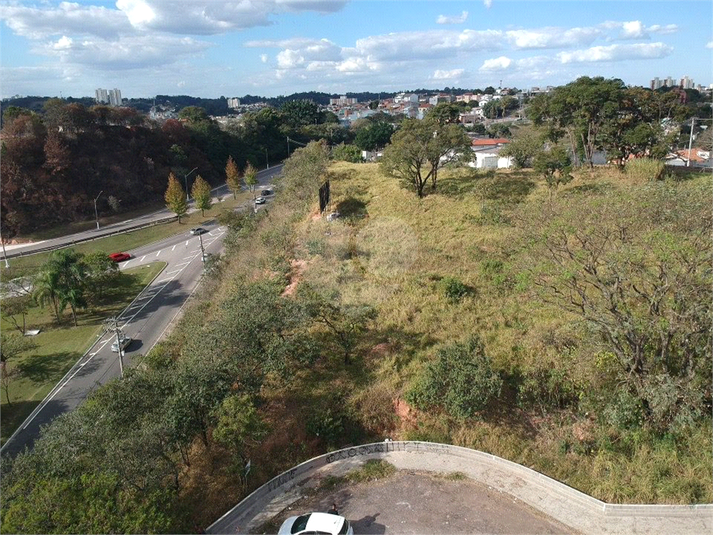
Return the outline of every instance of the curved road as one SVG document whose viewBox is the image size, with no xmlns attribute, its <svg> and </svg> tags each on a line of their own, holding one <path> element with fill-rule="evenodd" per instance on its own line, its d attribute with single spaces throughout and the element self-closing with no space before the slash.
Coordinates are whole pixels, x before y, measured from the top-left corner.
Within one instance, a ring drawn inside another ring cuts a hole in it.
<svg viewBox="0 0 713 535">
<path fill-rule="evenodd" d="M 118 317 L 120 328 L 125 335 L 134 339 L 126 349 L 122 364 L 126 367 L 132 366 L 132 358 L 145 354 L 158 342 L 187 299 L 199 283 L 204 272 L 200 244 L 202 239 L 204 252 L 216 254 L 222 250 L 222 240 L 226 229 L 214 223 L 202 226 L 208 232 L 200 236 L 192 236 L 187 232 L 129 251 L 133 258 L 122 263 L 120 268 L 125 269 L 159 261 L 168 263 L 163 270 Z M 116 339 L 115 333 L 107 333 L 100 337 L 55 387 L 3 446 L 1 452 L 13 456 L 27 447 L 32 447 L 42 425 L 46 424 L 59 415 L 74 409 L 97 387 L 120 376 L 120 366 L 118 354 L 111 351 L 111 345 Z M 260 184 L 265 185 L 282 170 L 280 166 L 259 173 Z"/>
</svg>

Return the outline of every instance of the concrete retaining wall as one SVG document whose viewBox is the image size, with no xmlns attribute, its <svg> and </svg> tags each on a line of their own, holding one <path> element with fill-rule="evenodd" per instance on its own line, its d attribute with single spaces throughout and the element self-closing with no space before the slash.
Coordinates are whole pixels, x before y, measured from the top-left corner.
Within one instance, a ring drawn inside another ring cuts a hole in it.
<svg viewBox="0 0 713 535">
<path fill-rule="evenodd" d="M 713 504 L 687 506 L 667 505 L 626 505 L 605 503 L 531 469 L 487 453 L 451 445 L 410 441 L 375 443 L 343 449 L 313 458 L 279 475 L 257 489 L 208 528 L 207 533 L 245 533 L 267 520 L 297 498 L 296 487 L 308 484 L 311 479 L 318 481 L 326 475 L 341 475 L 358 467 L 369 459 L 383 459 L 395 465 L 398 469 L 421 470 L 443 473 L 460 472 L 499 491 L 507 493 L 582 533 L 637 533 L 675 535 L 713 533 Z"/>
</svg>

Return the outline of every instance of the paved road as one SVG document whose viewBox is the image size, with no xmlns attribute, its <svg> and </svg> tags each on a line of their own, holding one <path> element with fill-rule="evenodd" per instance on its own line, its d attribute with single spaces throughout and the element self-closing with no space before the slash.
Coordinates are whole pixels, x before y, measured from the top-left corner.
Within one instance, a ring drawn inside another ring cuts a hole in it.
<svg viewBox="0 0 713 535">
<path fill-rule="evenodd" d="M 133 258 L 122 263 L 120 269 L 136 267 L 158 261 L 168 263 L 163 270 L 119 316 L 119 326 L 124 334 L 132 338 L 132 343 L 126 348 L 123 364 L 130 367 L 137 356 L 146 354 L 158 342 L 189 296 L 197 286 L 204 272 L 200 244 L 201 239 L 206 253 L 218 253 L 222 251 L 222 239 L 226 230 L 214 222 L 203 226 L 208 232 L 200 236 L 192 236 L 187 232 L 129 251 Z M 33 444 L 41 426 L 63 413 L 73 410 L 97 387 L 121 375 L 118 354 L 111 351 L 111 345 L 116 339 L 115 334 L 104 334 L 97 342 L 71 369 L 2 448 L 2 453 L 14 455 Z M 267 184 L 279 169 L 259 175 L 261 185 Z"/>
<path fill-rule="evenodd" d="M 102 227 L 57 238 L 21 245 L 6 246 L 7 259 L 28 254 L 34 252 L 43 251 L 66 246 L 71 244 L 114 234 L 161 221 L 174 219 L 176 215 L 167 209 L 163 209 L 155 212 Z M 261 184 L 265 184 L 270 178 L 280 173 L 282 169 L 282 164 L 263 170 L 257 175 Z M 212 190 L 214 196 L 224 196 L 230 193 L 226 185 L 222 185 Z M 193 206 L 193 200 L 189 205 L 189 213 L 196 210 Z"/>
</svg>

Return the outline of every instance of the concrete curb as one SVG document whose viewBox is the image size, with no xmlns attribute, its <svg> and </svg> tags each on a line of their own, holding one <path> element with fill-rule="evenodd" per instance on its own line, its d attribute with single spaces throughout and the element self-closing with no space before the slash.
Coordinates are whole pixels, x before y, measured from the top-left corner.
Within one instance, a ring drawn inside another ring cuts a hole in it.
<svg viewBox="0 0 713 535">
<path fill-rule="evenodd" d="M 597 534 L 602 533 L 623 534 L 638 533 L 670 535 L 696 534 L 713 532 L 713 505 L 639 505 L 607 504 L 527 467 L 483 452 L 453 445 L 411 441 L 375 443 L 343 449 L 310 459 L 279 475 L 260 487 L 207 528 L 206 533 L 244 533 L 257 526 L 299 497 L 296 488 L 307 484 L 310 479 L 320 479 L 328 475 L 342 474 L 359 466 L 369 459 L 385 459 L 399 469 L 420 470 L 436 472 L 460 472 L 497 490 L 509 494 L 579 532 Z"/>
</svg>

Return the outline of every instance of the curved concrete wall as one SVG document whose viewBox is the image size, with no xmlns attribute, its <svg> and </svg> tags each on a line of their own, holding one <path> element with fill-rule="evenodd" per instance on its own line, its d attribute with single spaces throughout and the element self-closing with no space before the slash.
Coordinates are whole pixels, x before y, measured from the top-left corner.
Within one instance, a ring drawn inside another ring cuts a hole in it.
<svg viewBox="0 0 713 535">
<path fill-rule="evenodd" d="M 369 459 L 384 459 L 400 469 L 421 470 L 436 472 L 459 472 L 519 499 L 558 521 L 583 533 L 638 533 L 675 535 L 713 533 L 713 504 L 684 506 L 672 505 L 626 505 L 605 503 L 531 469 L 493 455 L 470 449 L 451 445 L 412 441 L 376 443 L 342 449 L 308 460 L 279 475 L 257 489 L 209 527 L 206 533 L 243 533 L 267 520 L 297 498 L 292 491 L 308 483 L 311 478 L 320 479 L 326 475 L 341 475 L 359 466 Z"/>
</svg>

